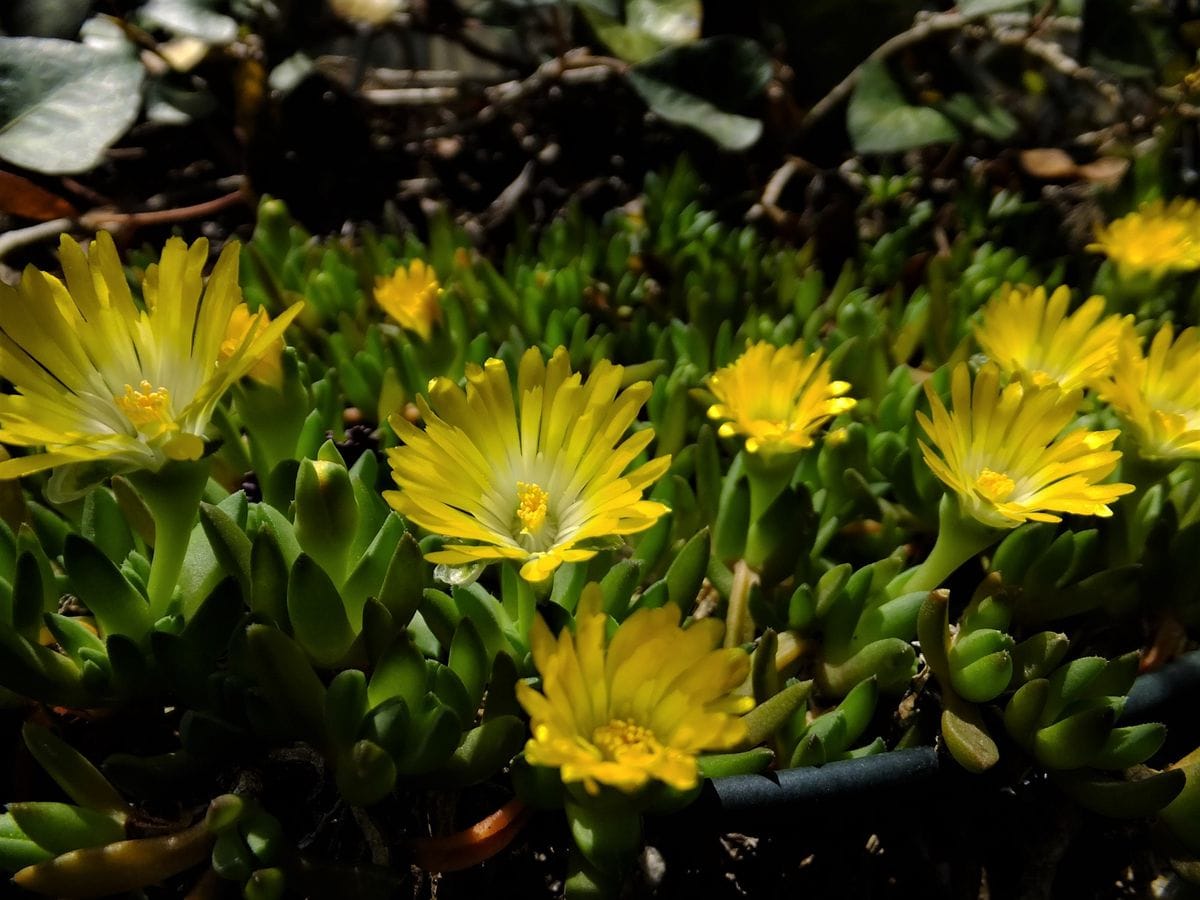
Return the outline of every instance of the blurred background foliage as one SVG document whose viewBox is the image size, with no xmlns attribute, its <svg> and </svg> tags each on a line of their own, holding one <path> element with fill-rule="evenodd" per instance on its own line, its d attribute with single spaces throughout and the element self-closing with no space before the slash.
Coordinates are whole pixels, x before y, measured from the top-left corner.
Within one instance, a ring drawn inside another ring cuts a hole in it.
<svg viewBox="0 0 1200 900">
<path fill-rule="evenodd" d="M 0 158 L 10 167 L 2 210 L 17 221 L 58 216 L 133 229 L 218 213 L 215 234 L 249 220 L 251 195 L 277 195 L 312 231 L 331 232 L 354 220 L 424 227 L 434 209 L 447 209 L 477 243 L 504 243 L 523 225 L 547 222 L 569 202 L 597 214 L 636 199 L 645 175 L 689 155 L 718 215 L 762 221 L 792 239 L 812 239 L 827 270 L 854 255 L 855 233 L 903 231 L 916 200 L 935 200 L 926 226 L 951 241 L 960 230 L 1025 246 L 1079 250 L 1103 207 L 1187 189 L 1197 178 L 1194 73 L 1200 14 L 1193 2 L 971 0 L 953 7 L 913 2 L 834 3 L 703 4 L 698 0 L 580 0 L 576 2 L 412 0 L 10 0 L 0 11 Z M 1032 216 L 1036 198 L 1058 215 Z M 982 204 L 985 217 L 962 208 Z M 864 198 L 875 208 L 858 216 Z"/>
</svg>

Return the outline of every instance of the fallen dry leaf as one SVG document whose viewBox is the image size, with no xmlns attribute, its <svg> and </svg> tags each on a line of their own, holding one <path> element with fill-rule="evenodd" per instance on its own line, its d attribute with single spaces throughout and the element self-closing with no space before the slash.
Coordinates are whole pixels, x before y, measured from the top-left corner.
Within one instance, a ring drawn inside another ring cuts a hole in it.
<svg viewBox="0 0 1200 900">
<path fill-rule="evenodd" d="M 78 214 L 74 207 L 67 200 L 44 189 L 24 177 L 8 172 L 0 170 L 0 210 L 18 217 L 42 221 L 49 221 L 60 218 L 76 218 Z"/>
</svg>

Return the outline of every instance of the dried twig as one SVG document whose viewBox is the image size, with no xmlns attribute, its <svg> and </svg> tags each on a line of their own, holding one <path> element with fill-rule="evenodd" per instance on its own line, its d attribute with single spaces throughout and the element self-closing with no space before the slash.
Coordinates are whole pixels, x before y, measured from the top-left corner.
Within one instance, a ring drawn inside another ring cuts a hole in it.
<svg viewBox="0 0 1200 900">
<path fill-rule="evenodd" d="M 75 223 L 71 218 L 60 218 L 13 230 L 0 234 L 0 260 L 17 248 L 55 237 L 73 227 Z"/>
<path fill-rule="evenodd" d="M 493 120 L 500 111 L 544 90 L 552 83 L 561 81 L 571 83 L 601 81 L 615 75 L 624 74 L 628 69 L 628 64 L 616 58 L 595 55 L 583 47 L 545 62 L 528 76 L 489 85 L 483 89 L 486 105 L 473 116 L 425 130 L 421 137 L 426 140 L 468 132 Z"/>
<path fill-rule="evenodd" d="M 868 62 L 885 60 L 899 51 L 922 42 L 939 33 L 958 31 L 974 25 L 982 30 L 984 37 L 990 36 L 1007 46 L 1017 46 L 1062 74 L 1091 85 L 1109 100 L 1119 102 L 1120 95 L 1115 86 L 1102 80 L 1095 70 L 1082 66 L 1065 52 L 1058 44 L 1038 36 L 1042 33 L 1057 31 L 1076 31 L 1080 25 L 1077 20 L 1065 17 L 1039 17 L 1032 19 L 1026 15 L 965 15 L 956 11 L 941 13 L 920 13 L 912 27 L 884 42 L 811 108 L 800 123 L 800 130 L 805 132 L 850 96 Z"/>
<path fill-rule="evenodd" d="M 528 190 L 532 183 L 535 166 L 533 160 L 529 160 L 514 180 L 506 186 L 490 205 L 479 217 L 479 225 L 485 229 L 497 225 L 509 216 L 521 198 Z"/>
<path fill-rule="evenodd" d="M 847 98 L 857 84 L 865 65 L 870 62 L 886 59 L 898 51 L 922 42 L 936 33 L 958 30 L 973 19 L 956 12 L 940 13 L 921 13 L 911 28 L 885 41 L 813 106 L 804 117 L 799 126 L 802 132 L 809 129 Z"/>
<path fill-rule="evenodd" d="M 1008 46 L 1014 46 L 1044 63 L 1056 72 L 1090 86 L 1103 96 L 1113 106 L 1119 108 L 1122 103 L 1121 93 L 1115 85 L 1107 81 L 1094 69 L 1082 65 L 1064 51 L 1060 45 L 1052 41 L 1048 41 L 1023 31 L 1004 29 L 996 32 L 994 36 L 998 43 Z"/>
<path fill-rule="evenodd" d="M 248 197 L 240 190 L 236 190 L 215 199 L 184 207 L 126 213 L 105 209 L 91 210 L 80 217 L 79 224 L 89 230 L 103 229 L 108 230 L 119 230 L 151 225 L 169 224 L 180 221 L 208 216 L 246 202 Z"/>
<path fill-rule="evenodd" d="M 754 218 L 763 213 L 777 225 L 783 225 L 787 218 L 787 213 L 779 205 L 779 200 L 786 186 L 793 176 L 801 172 L 808 172 L 813 170 L 812 164 L 798 156 L 789 156 L 785 161 L 772 175 L 765 186 L 759 203 L 748 212 L 748 218 Z"/>
</svg>

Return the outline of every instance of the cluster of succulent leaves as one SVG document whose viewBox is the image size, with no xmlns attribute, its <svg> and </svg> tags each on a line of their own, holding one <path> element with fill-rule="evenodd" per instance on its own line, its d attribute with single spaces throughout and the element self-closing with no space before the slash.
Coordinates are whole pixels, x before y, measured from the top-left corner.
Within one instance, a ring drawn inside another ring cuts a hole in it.
<svg viewBox="0 0 1200 900">
<path fill-rule="evenodd" d="M 365 230 L 353 239 L 314 239 L 269 198 L 242 254 L 245 297 L 274 312 L 302 296 L 308 305 L 291 334 L 280 388 L 244 383 L 215 419 L 222 437 L 172 601 L 160 610 L 146 599 L 155 525 L 133 480 L 118 475 L 72 504 L 51 504 L 36 477 L 0 493 L 0 680 L 5 702 L 77 710 L 172 710 L 178 745 L 155 757 L 120 751 L 95 765 L 44 726 L 26 726 L 28 749 L 74 803 L 14 803 L 0 820 L 0 864 L 32 890 L 134 890 L 208 861 L 217 877 L 243 884 L 246 897 L 269 898 L 333 870 L 300 852 L 285 820 L 247 791 L 213 797 L 204 820 L 183 829 L 148 819 L 122 796 L 161 796 L 237 768 L 273 748 L 304 744 L 319 758 L 343 801 L 364 808 L 493 781 L 507 784 L 535 807 L 563 802 L 519 756 L 528 729 L 513 692 L 518 680 L 536 676 L 529 651 L 534 614 L 567 628 L 585 585 L 597 581 L 613 621 L 669 602 L 726 618 L 729 643 L 754 650 L 745 745 L 699 761 L 706 776 L 823 764 L 936 742 L 968 770 L 1039 768 L 1080 804 L 1107 815 L 1149 815 L 1174 800 L 1177 821 L 1197 788 L 1181 792 L 1187 769 L 1147 769 L 1165 736 L 1162 725 L 1120 721 L 1136 667 L 1135 645 L 1116 647 L 1110 625 L 1164 609 L 1194 627 L 1200 597 L 1188 567 L 1200 532 L 1196 479 L 1187 465 L 1098 528 L 1027 524 L 951 580 L 950 592 L 893 594 L 889 585 L 936 530 L 942 490 L 917 449 L 914 413 L 922 399 L 911 359 L 932 368 L 969 356 L 971 316 L 1003 281 L 1034 277 L 1034 265 L 1010 251 L 962 238 L 912 289 L 877 285 L 872 274 L 895 264 L 870 245 L 829 284 L 809 252 L 769 240 L 749 226 L 732 227 L 702 207 L 695 176 L 685 167 L 649 179 L 640 208 L 616 210 L 597 222 L 575 212 L 489 261 L 449 221 L 437 220 L 428 238 Z M 380 497 L 389 484 L 377 451 L 395 441 L 385 418 L 405 413 L 433 376 L 461 377 L 467 363 L 562 345 L 580 370 L 610 358 L 654 384 L 647 414 L 672 468 L 651 493 L 672 511 L 625 546 L 561 568 L 542 590 L 500 566 L 472 583 L 433 570 L 422 557 L 441 540 L 407 524 Z M 833 438 L 804 453 L 774 500 L 758 510 L 744 452 L 704 421 L 705 376 L 756 339 L 822 345 L 861 401 Z M 371 297 L 375 280 L 412 258 L 428 261 L 440 279 L 442 320 L 427 343 L 383 320 Z M 362 896 L 394 890 L 396 880 L 358 868 Z M 690 798 L 670 796 L 658 808 L 676 808 Z"/>
</svg>

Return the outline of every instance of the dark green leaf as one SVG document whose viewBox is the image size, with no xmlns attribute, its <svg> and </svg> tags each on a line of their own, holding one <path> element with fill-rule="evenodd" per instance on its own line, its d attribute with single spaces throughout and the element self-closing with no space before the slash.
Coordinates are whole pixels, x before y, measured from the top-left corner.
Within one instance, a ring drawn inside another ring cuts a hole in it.
<svg viewBox="0 0 1200 900">
<path fill-rule="evenodd" d="M 148 603 L 129 583 L 113 563 L 94 545 L 83 538 L 72 535 L 67 540 L 64 553 L 64 565 L 76 594 L 94 615 L 103 637 L 117 633 L 139 641 L 150 626 Z"/>
<path fill-rule="evenodd" d="M 332 667 L 343 658 L 355 640 L 355 635 L 350 625 L 339 593 L 326 571 L 303 553 L 296 561 L 289 574 L 287 599 L 288 613 L 294 637 L 319 666 Z"/>
<path fill-rule="evenodd" d="M 47 38 L 0 38 L 0 158 L 35 171 L 53 174 L 67 174 L 88 171 L 100 162 L 107 147 L 127 130 L 138 114 L 144 70 L 138 59 L 124 52 L 98 49 L 82 44 Z"/>
<path fill-rule="evenodd" d="M 958 131 L 946 117 L 935 109 L 910 105 L 882 61 L 870 60 L 861 67 L 859 79 L 847 109 L 847 127 L 856 150 L 861 153 L 896 153 L 931 144 L 951 142 L 958 139 Z"/>
</svg>

